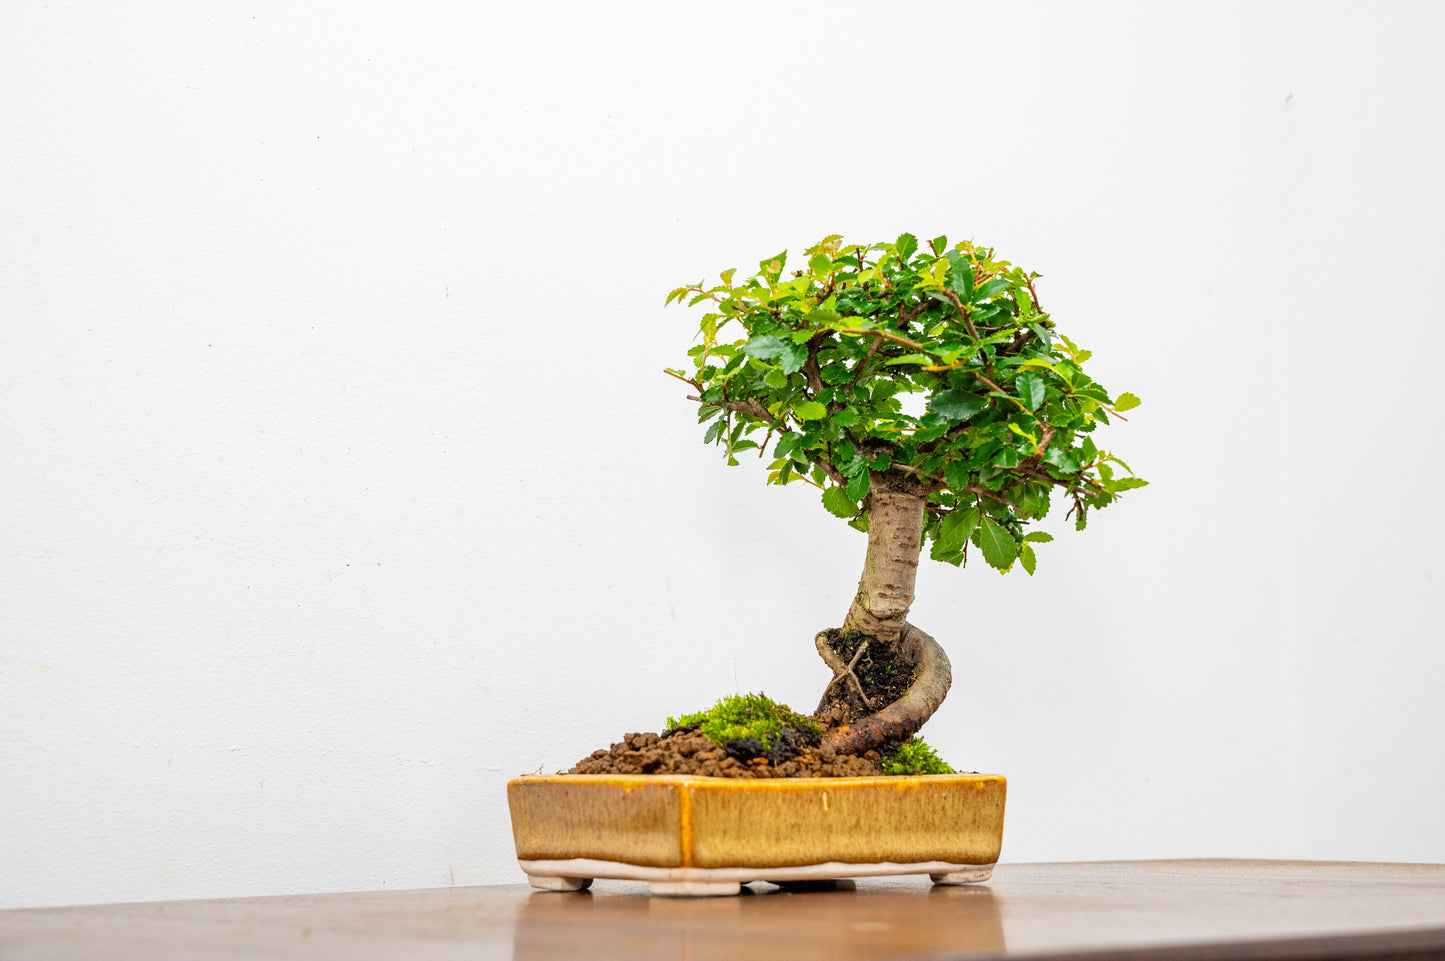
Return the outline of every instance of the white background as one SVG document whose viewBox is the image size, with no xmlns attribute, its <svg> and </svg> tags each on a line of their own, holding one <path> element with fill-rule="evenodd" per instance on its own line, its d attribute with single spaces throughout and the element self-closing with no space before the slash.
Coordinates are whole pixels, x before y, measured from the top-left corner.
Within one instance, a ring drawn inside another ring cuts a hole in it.
<svg viewBox="0 0 1445 961">
<path fill-rule="evenodd" d="M 765 488 L 759 464 L 729 470 L 701 439 L 685 389 L 659 372 L 684 362 L 696 318 L 662 302 L 667 289 L 839 232 L 852 241 L 888 241 L 902 231 L 976 238 L 1043 276 L 1040 297 L 1106 385 L 1146 401 L 1107 441 L 1153 484 L 1042 550 L 1037 577 L 928 564 L 912 617 L 950 650 L 957 683 L 926 735 L 954 765 L 1010 776 L 1006 860 L 1214 856 L 1445 861 L 1445 656 L 1440 617 L 1442 276 L 1445 146 L 1444 6 L 1432 4 L 1226 3 L 397 4 L 390 8 L 238 1 L 203 4 L 5 3 L 0 21 L 0 907 L 518 881 L 503 799 L 508 777 L 569 766 L 594 748 L 732 692 L 762 690 L 806 709 L 827 677 L 810 637 L 841 620 L 861 566 L 864 538 L 827 514 L 807 487 Z"/>
</svg>

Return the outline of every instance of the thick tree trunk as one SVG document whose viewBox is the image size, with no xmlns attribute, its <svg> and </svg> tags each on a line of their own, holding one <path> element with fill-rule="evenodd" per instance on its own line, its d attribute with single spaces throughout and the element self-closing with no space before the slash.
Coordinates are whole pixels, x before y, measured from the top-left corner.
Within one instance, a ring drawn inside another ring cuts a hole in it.
<svg viewBox="0 0 1445 961">
<path fill-rule="evenodd" d="M 906 621 L 914 596 L 924 520 L 924 498 L 911 478 L 896 479 L 874 474 L 868 502 L 868 545 L 860 585 L 843 624 L 843 631 L 857 631 L 882 648 L 878 653 L 909 664 L 915 672 L 913 684 L 896 700 L 833 731 L 828 742 L 839 752 L 858 754 L 906 739 L 919 729 L 941 704 L 951 683 L 951 667 L 945 654 L 932 637 Z M 820 633 L 816 642 L 820 654 L 838 678 L 849 673 L 849 666 L 841 660 Z M 820 707 L 847 696 L 845 684 L 831 684 Z"/>
<path fill-rule="evenodd" d="M 900 639 L 914 595 L 924 517 L 924 498 L 910 490 L 893 490 L 884 488 L 869 494 L 868 519 L 869 523 L 867 552 L 859 587 L 843 625 L 843 630 L 856 630 L 891 646 Z"/>
</svg>

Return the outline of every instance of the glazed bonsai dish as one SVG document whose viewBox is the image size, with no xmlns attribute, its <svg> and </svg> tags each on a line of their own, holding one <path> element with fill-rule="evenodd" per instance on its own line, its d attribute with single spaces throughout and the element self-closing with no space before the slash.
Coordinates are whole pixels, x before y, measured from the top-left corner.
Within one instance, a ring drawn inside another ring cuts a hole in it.
<svg viewBox="0 0 1445 961">
<path fill-rule="evenodd" d="M 751 880 L 783 883 L 891 875 L 926 874 L 937 884 L 962 884 L 987 880 L 1000 854 L 1006 779 L 994 775 L 956 774 L 907 777 L 742 779 L 678 775 L 567 775 L 522 777 L 508 783 L 508 797 L 519 864 L 534 888 L 556 891 L 584 890 L 597 878 L 647 881 L 651 894 L 685 896 L 732 895 Z"/>
</svg>

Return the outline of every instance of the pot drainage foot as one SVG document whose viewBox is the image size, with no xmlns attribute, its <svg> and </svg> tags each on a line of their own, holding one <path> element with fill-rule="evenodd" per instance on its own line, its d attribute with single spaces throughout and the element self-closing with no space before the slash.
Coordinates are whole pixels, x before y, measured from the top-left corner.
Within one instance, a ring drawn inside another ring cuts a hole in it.
<svg viewBox="0 0 1445 961">
<path fill-rule="evenodd" d="M 531 886 L 538 889 L 548 891 L 573 892 L 587 890 L 592 884 L 592 878 L 529 875 L 528 879 Z"/>
<path fill-rule="evenodd" d="M 649 892 L 653 895 L 691 897 L 731 896 L 740 894 L 741 882 L 683 881 L 654 881 L 649 883 Z"/>
<path fill-rule="evenodd" d="M 992 873 L 992 866 L 979 869 L 941 873 L 933 873 L 929 875 L 933 884 L 942 886 L 970 884 L 989 880 Z"/>
</svg>

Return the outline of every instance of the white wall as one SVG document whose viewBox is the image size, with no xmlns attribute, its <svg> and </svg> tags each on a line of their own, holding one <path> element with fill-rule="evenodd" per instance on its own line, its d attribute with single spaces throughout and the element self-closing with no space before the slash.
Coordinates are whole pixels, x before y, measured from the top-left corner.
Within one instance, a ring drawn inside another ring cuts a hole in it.
<svg viewBox="0 0 1445 961">
<path fill-rule="evenodd" d="M 766 489 L 753 465 L 728 471 L 701 440 L 679 386 L 659 373 L 683 358 L 693 319 L 661 304 L 667 288 L 838 232 L 871 242 L 905 231 L 975 237 L 1043 275 L 1043 301 L 1070 335 L 1096 351 L 1095 376 L 1147 402 L 1110 440 L 1153 485 L 1044 550 L 1037 578 L 929 566 L 914 617 L 948 646 L 960 681 L 927 735 L 956 765 L 1010 775 L 1009 860 L 1224 856 L 1445 861 L 1438 498 L 1445 77 L 1439 4 L 918 4 L 552 5 L 398 4 L 382 15 L 304 3 L 6 4 L 0 29 L 0 906 L 518 881 L 502 794 L 509 776 L 564 767 L 621 734 L 742 689 L 810 705 L 826 677 L 809 639 L 841 618 L 861 564 L 862 540 L 796 489 Z"/>
</svg>

